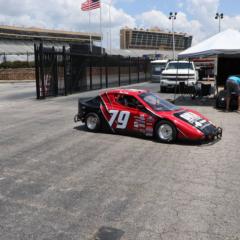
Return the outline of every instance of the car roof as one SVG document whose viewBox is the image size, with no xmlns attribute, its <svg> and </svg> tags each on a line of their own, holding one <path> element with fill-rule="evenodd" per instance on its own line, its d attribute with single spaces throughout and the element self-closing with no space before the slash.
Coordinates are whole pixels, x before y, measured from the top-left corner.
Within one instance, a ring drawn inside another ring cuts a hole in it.
<svg viewBox="0 0 240 240">
<path fill-rule="evenodd" d="M 139 95 L 139 94 L 148 92 L 147 90 L 137 89 L 111 89 L 113 90 L 108 90 L 100 93 L 101 95 L 105 93 L 110 94 L 120 94 L 135 95 Z"/>
<path fill-rule="evenodd" d="M 151 61 L 151 63 L 167 63 L 169 61 L 167 60 L 155 60 Z"/>
<path fill-rule="evenodd" d="M 192 61 L 169 61 L 169 63 L 192 63 Z"/>
</svg>

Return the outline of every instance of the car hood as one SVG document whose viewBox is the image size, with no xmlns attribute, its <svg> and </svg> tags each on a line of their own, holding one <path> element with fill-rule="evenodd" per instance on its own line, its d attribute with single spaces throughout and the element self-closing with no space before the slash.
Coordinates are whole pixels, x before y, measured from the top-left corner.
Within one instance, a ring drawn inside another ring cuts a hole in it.
<svg viewBox="0 0 240 240">
<path fill-rule="evenodd" d="M 204 129 L 207 126 L 212 125 L 212 124 L 207 118 L 203 116 L 199 113 L 195 111 L 187 109 L 186 109 L 184 110 L 183 110 L 173 114 L 175 117 L 195 127 L 200 130 Z"/>
<path fill-rule="evenodd" d="M 179 70 L 175 69 L 171 69 L 167 70 L 163 70 L 162 72 L 163 76 L 165 74 L 170 74 L 174 75 L 179 74 L 195 74 L 195 71 L 190 69 L 177 69 Z"/>
<path fill-rule="evenodd" d="M 200 130 L 204 129 L 207 125 L 208 126 L 213 124 L 204 116 L 198 112 L 194 110 L 185 108 L 180 108 L 180 109 L 173 111 L 155 111 L 155 114 L 159 116 L 161 118 L 167 119 L 171 121 L 176 125 L 178 125 L 179 120 L 182 123 L 188 124 Z"/>
</svg>

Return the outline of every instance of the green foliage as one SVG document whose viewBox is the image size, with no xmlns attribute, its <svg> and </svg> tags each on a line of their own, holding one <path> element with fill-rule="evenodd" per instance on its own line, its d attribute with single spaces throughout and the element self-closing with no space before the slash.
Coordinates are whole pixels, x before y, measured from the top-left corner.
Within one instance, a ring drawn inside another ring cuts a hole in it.
<svg viewBox="0 0 240 240">
<path fill-rule="evenodd" d="M 21 61 L 7 62 L 9 61 L 5 62 L 4 62 L 0 64 L 0 68 L 8 69 L 9 68 L 15 69 L 18 68 L 33 68 L 35 66 L 34 62 Z"/>
</svg>

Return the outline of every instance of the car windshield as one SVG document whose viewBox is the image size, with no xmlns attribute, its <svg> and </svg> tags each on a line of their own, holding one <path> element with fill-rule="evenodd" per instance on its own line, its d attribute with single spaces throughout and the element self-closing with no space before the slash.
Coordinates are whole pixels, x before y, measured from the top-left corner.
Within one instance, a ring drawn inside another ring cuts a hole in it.
<svg viewBox="0 0 240 240">
<path fill-rule="evenodd" d="M 152 69 L 153 73 L 157 73 L 155 74 L 160 73 L 161 73 L 161 71 L 165 68 L 166 64 L 164 63 L 160 63 L 156 64 L 152 64 Z"/>
<path fill-rule="evenodd" d="M 193 71 L 193 65 L 192 63 L 184 62 L 171 62 L 173 63 L 169 63 L 166 68 L 167 70 L 172 69 L 192 69 Z"/>
<path fill-rule="evenodd" d="M 158 111 L 172 111 L 180 109 L 181 108 L 161 98 L 157 94 L 151 93 L 143 93 L 139 95 L 142 100 L 150 106 L 153 110 Z"/>
</svg>

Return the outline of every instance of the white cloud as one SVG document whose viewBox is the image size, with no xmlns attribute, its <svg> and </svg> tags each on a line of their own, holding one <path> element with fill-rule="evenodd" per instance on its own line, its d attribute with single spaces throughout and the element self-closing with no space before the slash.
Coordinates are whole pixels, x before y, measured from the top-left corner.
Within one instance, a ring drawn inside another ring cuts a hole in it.
<svg viewBox="0 0 240 240">
<path fill-rule="evenodd" d="M 240 16 L 228 17 L 230 16 L 224 16 L 224 19 L 222 21 L 221 26 L 222 24 L 222 29 L 232 28 L 240 31 Z"/>
<path fill-rule="evenodd" d="M 197 41 L 201 40 L 217 33 L 218 31 L 218 22 L 215 18 L 216 13 L 219 12 L 220 0 L 186 0 L 186 10 L 189 15 L 202 25 L 200 33 L 201 34 L 196 36 Z M 223 20 L 221 22 L 221 29 L 224 30 L 229 28 L 233 28 L 237 30 L 240 30 L 240 16 L 234 16 L 232 17 L 225 15 Z"/>
<path fill-rule="evenodd" d="M 196 0 L 186 0 L 186 9 L 190 15 L 191 14 L 194 15 L 196 18 L 201 19 L 204 17 L 206 17 L 214 15 L 218 9 L 219 3 L 221 1 L 217 0 L 200 0 L 202 1 Z"/>
<path fill-rule="evenodd" d="M 28 0 L 7 0 L 0 0 L 0 24 L 23 26 L 30 26 L 68 30 L 79 31 L 89 31 L 100 32 L 99 21 L 99 10 L 95 10 L 91 12 L 91 27 L 89 27 L 88 20 L 88 12 L 84 12 L 80 10 L 81 3 L 86 0 L 44 0 L 40 1 Z M 177 0 L 177 4 L 179 8 L 177 19 L 175 22 L 175 30 L 188 33 L 194 35 L 194 43 L 214 34 L 218 31 L 218 22 L 213 18 L 218 10 L 220 0 Z M 154 10 L 143 12 L 135 17 L 128 14 L 123 10 L 115 7 L 116 2 L 121 2 L 118 0 L 112 0 L 111 17 L 112 15 L 112 38 L 114 47 L 119 47 L 119 31 L 121 27 L 142 27 L 147 28 L 154 27 L 158 27 L 165 30 L 171 30 L 171 23 L 168 18 L 168 13 L 167 15 L 161 11 L 153 9 Z M 107 46 L 107 38 L 109 30 L 109 10 L 108 5 L 111 0 L 102 0 L 103 4 L 102 11 L 102 19 L 104 42 L 104 46 Z M 222 29 L 233 28 L 240 30 L 240 16 L 231 17 L 226 15 L 222 22 Z M 120 0 L 126 2 L 132 2 L 136 0 Z"/>
<path fill-rule="evenodd" d="M 216 11 L 218 13 L 219 3 L 220 0 L 187 0 L 176 2 L 181 10 L 178 13 L 176 21 L 174 21 L 174 25 L 175 31 L 184 32 L 193 35 L 193 45 L 200 41 L 204 39 L 217 33 L 218 31 L 218 22 L 215 18 Z M 166 14 L 160 11 L 154 10 L 144 12 L 136 17 L 137 21 L 137 25 L 141 27 L 144 26 L 148 28 L 154 27 L 158 27 L 162 29 L 171 31 L 171 22 Z M 225 15 L 221 23 L 222 29 L 232 28 L 240 30 L 240 16 L 232 17 Z"/>
<path fill-rule="evenodd" d="M 164 30 L 169 31 L 171 31 L 172 26 L 170 21 L 167 14 L 166 16 L 163 12 L 155 10 L 151 11 L 142 13 L 142 14 L 137 16 L 138 23 L 140 26 L 144 26 L 149 28 L 153 27 L 157 27 Z M 186 14 L 182 12 L 178 12 L 177 18 L 174 22 L 174 30 L 186 33 L 191 34 L 198 39 L 200 38 L 202 34 L 201 30 L 202 26 L 200 22 L 195 20 L 188 20 Z"/>
<path fill-rule="evenodd" d="M 9 0 L 7 5 L 5 0 L 0 0 L 0 24 L 31 27 L 32 26 L 37 27 L 61 29 L 76 31 L 87 31 L 100 32 L 100 11 L 98 10 L 91 11 L 91 24 L 89 27 L 89 17 L 88 12 L 84 12 L 80 10 L 81 5 L 85 0 L 78 1 L 74 0 L 44 0 L 40 1 L 26 0 Z M 111 12 L 113 40 L 116 46 L 119 46 L 119 31 L 121 27 L 126 26 L 135 27 L 135 22 L 134 18 L 126 13 L 122 9 L 118 9 L 113 6 L 112 5 Z M 106 46 L 106 39 L 109 26 L 109 0 L 102 1 L 102 20 L 104 43 Z"/>
</svg>

